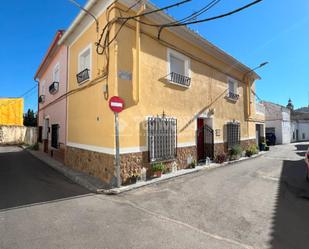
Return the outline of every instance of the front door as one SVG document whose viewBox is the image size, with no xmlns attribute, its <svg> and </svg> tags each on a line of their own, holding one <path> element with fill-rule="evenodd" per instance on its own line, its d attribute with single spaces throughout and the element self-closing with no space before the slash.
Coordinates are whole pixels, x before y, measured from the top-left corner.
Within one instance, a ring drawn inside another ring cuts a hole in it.
<svg viewBox="0 0 309 249">
<path fill-rule="evenodd" d="M 48 153 L 48 148 L 49 140 L 48 142 L 49 132 L 49 119 L 47 118 L 45 119 L 44 120 L 44 130 L 43 145 L 43 149 L 45 153 Z"/>
<path fill-rule="evenodd" d="M 197 158 L 198 162 L 206 161 L 205 160 L 205 149 L 204 136 L 205 138 L 204 131 L 204 119 L 202 118 L 198 118 L 197 121 Z"/>
</svg>

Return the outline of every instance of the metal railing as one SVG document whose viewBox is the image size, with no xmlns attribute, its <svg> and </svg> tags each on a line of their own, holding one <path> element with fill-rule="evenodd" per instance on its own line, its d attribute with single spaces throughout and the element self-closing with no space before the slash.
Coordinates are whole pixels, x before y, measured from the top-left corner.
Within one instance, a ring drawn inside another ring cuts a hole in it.
<svg viewBox="0 0 309 249">
<path fill-rule="evenodd" d="M 229 91 L 227 95 L 227 99 L 228 98 L 234 101 L 237 101 L 239 98 L 240 97 L 239 94 L 232 92 Z"/>
<path fill-rule="evenodd" d="M 177 155 L 177 120 L 173 118 L 161 117 L 148 117 L 148 142 L 149 158 L 150 162 L 157 162 L 171 160 L 175 159 Z"/>
<path fill-rule="evenodd" d="M 87 69 L 85 69 L 76 75 L 78 84 L 79 84 L 89 79 L 90 78 L 89 71 L 91 70 Z"/>
<path fill-rule="evenodd" d="M 58 93 L 59 87 L 59 82 L 53 82 L 49 87 L 49 92 L 52 94 L 56 93 L 57 91 Z"/>
<path fill-rule="evenodd" d="M 38 99 L 39 104 L 40 103 L 44 103 L 45 101 L 45 95 L 40 95 Z"/>
<path fill-rule="evenodd" d="M 188 87 L 191 85 L 191 78 L 174 72 L 171 72 L 170 77 L 170 81 L 172 82 L 183 86 Z"/>
</svg>

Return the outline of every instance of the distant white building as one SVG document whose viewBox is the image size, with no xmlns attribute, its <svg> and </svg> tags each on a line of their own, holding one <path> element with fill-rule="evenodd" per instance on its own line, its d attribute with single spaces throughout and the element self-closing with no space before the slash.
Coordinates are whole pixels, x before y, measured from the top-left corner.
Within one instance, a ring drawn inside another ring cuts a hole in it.
<svg viewBox="0 0 309 249">
<path fill-rule="evenodd" d="M 275 134 L 276 138 L 276 144 L 286 144 L 291 142 L 291 120 L 290 116 L 291 112 L 289 108 L 270 102 L 263 102 L 263 103 L 265 107 L 265 117 L 266 133 L 271 133 Z"/>
<path fill-rule="evenodd" d="M 309 113 L 307 112 L 297 111 L 291 110 L 291 141 L 295 142 L 298 141 L 309 141 Z M 307 108 L 303 108 L 299 110 L 304 110 Z M 289 101 L 289 104 L 292 103 L 293 102 Z M 292 106 L 293 108 L 293 105 L 291 104 Z"/>
</svg>

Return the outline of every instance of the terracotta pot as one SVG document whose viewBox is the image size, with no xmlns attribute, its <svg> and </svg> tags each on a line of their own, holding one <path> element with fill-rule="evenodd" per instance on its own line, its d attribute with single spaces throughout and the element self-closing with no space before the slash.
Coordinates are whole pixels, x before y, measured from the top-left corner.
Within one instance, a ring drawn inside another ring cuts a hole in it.
<svg viewBox="0 0 309 249">
<path fill-rule="evenodd" d="M 156 177 L 161 177 L 162 176 L 162 172 L 160 171 L 156 171 L 158 172 L 155 172 Z"/>
</svg>

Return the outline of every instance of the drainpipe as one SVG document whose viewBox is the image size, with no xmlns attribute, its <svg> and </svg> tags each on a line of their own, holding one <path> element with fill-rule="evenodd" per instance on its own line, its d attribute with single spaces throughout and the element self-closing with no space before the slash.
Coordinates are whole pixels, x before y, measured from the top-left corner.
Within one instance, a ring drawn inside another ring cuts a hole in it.
<svg viewBox="0 0 309 249">
<path fill-rule="evenodd" d="M 117 96 L 118 96 L 119 92 L 118 91 L 118 45 L 117 41 L 115 41 L 114 46 L 114 55 L 116 59 L 115 60 L 115 66 L 114 64 L 115 70 L 115 84 L 114 95 Z"/>
<path fill-rule="evenodd" d="M 250 79 L 248 76 L 246 79 L 247 96 L 247 114 L 248 120 L 251 116 L 251 92 Z"/>
<path fill-rule="evenodd" d="M 136 51 L 135 62 L 136 60 L 135 67 L 135 75 L 133 87 L 133 99 L 136 105 L 138 102 L 139 104 L 140 83 L 140 55 L 141 41 L 140 26 L 141 26 L 139 21 L 141 17 L 137 17 L 136 28 Z M 138 15 L 142 14 L 146 8 L 146 6 L 147 5 L 143 4 L 137 14 Z"/>
</svg>

